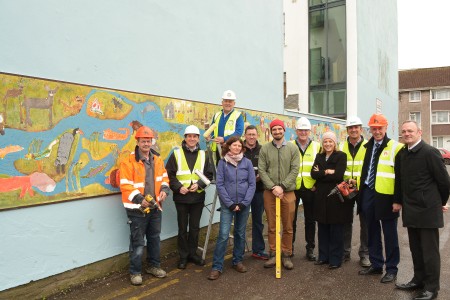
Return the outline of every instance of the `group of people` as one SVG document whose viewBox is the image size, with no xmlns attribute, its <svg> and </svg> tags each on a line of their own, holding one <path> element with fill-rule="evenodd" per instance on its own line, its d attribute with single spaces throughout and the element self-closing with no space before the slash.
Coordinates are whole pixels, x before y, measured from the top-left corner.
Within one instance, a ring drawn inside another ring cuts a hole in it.
<svg viewBox="0 0 450 300">
<path fill-rule="evenodd" d="M 403 226 L 407 227 L 414 267 L 414 276 L 409 283 L 395 285 L 400 290 L 421 289 L 414 299 L 435 299 L 439 289 L 440 262 L 439 249 L 439 228 L 443 227 L 443 215 L 449 195 L 450 180 L 439 151 L 421 140 L 421 129 L 415 121 L 406 121 L 402 124 L 401 133 L 405 145 L 387 137 L 388 121 L 382 114 L 373 114 L 368 123 L 371 137 L 368 141 L 363 136 L 363 124 L 358 117 L 349 117 L 346 122 L 348 138 L 340 144 L 332 131 L 322 134 L 321 143 L 311 140 L 311 122 L 303 116 L 296 123 L 297 140 L 289 141 L 285 139 L 285 123 L 277 118 L 269 124 L 272 141 L 261 146 L 258 142 L 258 132 L 255 126 L 249 125 L 245 128 L 242 114 L 234 109 L 236 94 L 228 89 L 222 97 L 222 110 L 214 115 L 211 125 L 215 124 L 213 133 L 206 138 L 215 154 L 213 163 L 199 146 L 200 130 L 194 125 L 187 126 L 181 147 L 174 150 L 165 167 L 157 154 L 151 147 L 154 137 L 152 131 L 144 126 L 136 131 L 137 147 L 120 165 L 120 187 L 130 226 L 130 272 L 132 285 L 142 284 L 142 259 L 145 235 L 147 242 L 147 273 L 160 278 L 167 275 L 160 266 L 159 249 L 161 222 L 161 204 L 172 189 L 178 220 L 178 237 L 179 269 L 185 269 L 188 261 L 201 266 L 206 263 L 197 253 L 200 220 L 205 200 L 205 188 L 216 173 L 216 187 L 221 205 L 219 231 L 214 252 L 212 266 L 208 279 L 217 280 L 223 272 L 225 254 L 232 223 L 234 240 L 232 266 L 237 272 L 244 273 L 247 269 L 243 262 L 246 239 L 245 235 L 248 216 L 252 211 L 252 257 L 263 260 L 265 269 L 274 267 L 276 250 L 276 221 L 275 208 L 276 198 L 280 198 L 282 231 L 281 236 L 281 254 L 283 267 L 288 270 L 294 269 L 293 261 L 298 207 L 302 201 L 304 212 L 306 258 L 316 265 L 327 265 L 329 269 L 337 269 L 350 258 L 353 219 L 355 203 L 360 222 L 359 262 L 363 268 L 359 275 L 384 274 L 381 279 L 382 284 L 392 282 L 396 279 L 400 257 L 397 229 L 397 221 L 401 210 L 403 217 Z M 360 193 L 351 197 L 340 197 L 337 186 L 344 181 Z M 267 216 L 268 234 L 268 253 L 263 238 L 263 212 Z M 318 256 L 314 255 L 317 223 Z"/>
</svg>

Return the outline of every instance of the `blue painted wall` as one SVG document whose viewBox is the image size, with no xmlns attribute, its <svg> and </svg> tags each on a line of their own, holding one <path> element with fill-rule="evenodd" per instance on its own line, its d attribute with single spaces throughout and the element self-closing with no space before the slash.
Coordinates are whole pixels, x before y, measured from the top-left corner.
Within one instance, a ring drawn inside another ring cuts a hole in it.
<svg viewBox="0 0 450 300">
<path fill-rule="evenodd" d="M 38 77 L 213 103 L 219 103 L 222 92 L 226 89 L 234 89 L 238 95 L 237 106 L 276 113 L 283 113 L 282 2 L 269 0 L 252 1 L 230 0 L 225 1 L 175 0 L 154 1 L 150 0 L 128 1 L 85 0 L 63 1 L 54 0 L 32 1 L 19 0 L 15 1 L 0 0 L 0 71 Z M 128 229 L 125 215 L 118 195 L 0 212 L 0 291 L 72 269 L 125 252 L 128 247 Z M 170 204 L 165 206 L 162 239 L 176 235 L 176 209 Z M 201 223 L 207 224 L 206 209 Z M 210 202 L 214 191 L 206 191 Z"/>
</svg>

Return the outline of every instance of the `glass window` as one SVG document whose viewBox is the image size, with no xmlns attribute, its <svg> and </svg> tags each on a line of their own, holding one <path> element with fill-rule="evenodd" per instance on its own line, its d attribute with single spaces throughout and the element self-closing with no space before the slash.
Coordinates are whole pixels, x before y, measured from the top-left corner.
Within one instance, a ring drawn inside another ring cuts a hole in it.
<svg viewBox="0 0 450 300">
<path fill-rule="evenodd" d="M 324 91 L 316 91 L 310 93 L 310 113 L 322 115 L 326 114 L 326 109 L 325 111 L 326 103 L 326 96 Z"/>
<path fill-rule="evenodd" d="M 432 93 L 432 100 L 446 100 L 450 99 L 450 90 L 446 89 L 442 90 L 433 90 Z"/>
<path fill-rule="evenodd" d="M 432 112 L 432 124 L 446 123 L 450 123 L 450 111 L 436 111 Z"/>
<path fill-rule="evenodd" d="M 410 112 L 409 115 L 409 119 L 416 122 L 420 125 L 421 121 L 421 113 L 419 112 Z"/>
<path fill-rule="evenodd" d="M 443 137 L 433 137 L 433 146 L 437 148 L 443 148 L 443 144 L 444 140 Z"/>
<path fill-rule="evenodd" d="M 420 102 L 421 100 L 421 92 L 419 91 L 411 91 L 413 92 L 409 92 L 409 102 Z"/>
<path fill-rule="evenodd" d="M 314 6 L 309 13 L 309 68 L 310 90 L 310 111 L 311 113 L 346 117 L 346 25 L 346 10 L 345 1 L 339 0 L 331 1 L 321 0 L 309 0 L 310 6 Z"/>
</svg>

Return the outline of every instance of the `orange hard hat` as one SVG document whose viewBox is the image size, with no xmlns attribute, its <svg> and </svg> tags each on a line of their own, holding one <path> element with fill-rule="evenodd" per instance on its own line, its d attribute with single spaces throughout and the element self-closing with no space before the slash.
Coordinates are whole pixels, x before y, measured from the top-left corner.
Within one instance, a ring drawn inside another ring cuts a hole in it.
<svg viewBox="0 0 450 300">
<path fill-rule="evenodd" d="M 135 137 L 136 139 L 141 138 L 154 138 L 154 136 L 153 132 L 149 127 L 145 126 L 140 126 L 142 127 L 139 127 L 136 133 Z"/>
<path fill-rule="evenodd" d="M 381 114 L 373 114 L 370 119 L 368 123 L 368 126 L 371 127 L 380 127 L 387 126 L 388 124 L 388 122 L 385 116 Z"/>
</svg>

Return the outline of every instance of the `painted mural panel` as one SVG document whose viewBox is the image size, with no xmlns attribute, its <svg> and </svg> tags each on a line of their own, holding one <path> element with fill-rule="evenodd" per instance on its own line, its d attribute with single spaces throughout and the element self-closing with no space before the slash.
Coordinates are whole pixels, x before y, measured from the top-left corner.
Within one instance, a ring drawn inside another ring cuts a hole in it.
<svg viewBox="0 0 450 300">
<path fill-rule="evenodd" d="M 0 210 L 88 198 L 120 192 L 111 186 L 109 176 L 112 171 L 118 168 L 121 157 L 133 151 L 136 144 L 134 136 L 136 129 L 143 125 L 153 128 L 157 138 L 154 147 L 160 154 L 163 159 L 167 160 L 173 148 L 179 146 L 183 138 L 183 131 L 187 125 L 194 124 L 204 132 L 213 116 L 221 107 L 217 105 L 145 94 L 135 93 L 17 75 L 0 73 L 0 174 Z M 270 140 L 269 123 L 275 118 L 279 118 L 286 122 L 286 139 L 296 139 L 294 126 L 297 118 L 250 110 L 241 110 L 247 123 L 257 126 L 261 144 Z M 343 125 L 312 121 L 313 126 L 312 133 L 317 141 L 326 130 L 333 130 L 344 139 L 345 133 Z M 201 146 L 205 150 L 205 142 L 202 137 Z M 218 102 L 215 98 L 210 102 Z"/>
</svg>

